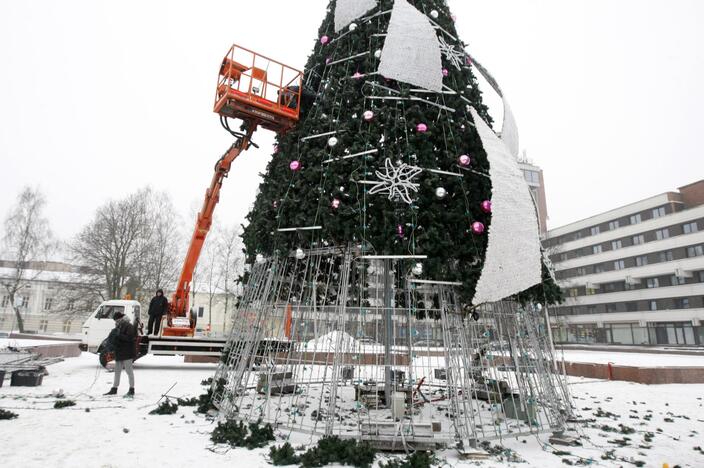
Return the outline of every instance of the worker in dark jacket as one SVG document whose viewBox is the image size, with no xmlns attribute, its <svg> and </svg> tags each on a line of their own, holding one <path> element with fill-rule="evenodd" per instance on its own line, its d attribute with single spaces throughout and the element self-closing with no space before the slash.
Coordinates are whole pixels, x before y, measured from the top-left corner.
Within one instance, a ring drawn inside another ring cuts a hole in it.
<svg viewBox="0 0 704 468">
<path fill-rule="evenodd" d="M 158 335 L 162 318 L 168 311 L 168 302 L 165 297 L 162 289 L 158 289 L 155 296 L 151 299 L 148 312 L 149 316 L 147 335 L 155 334 L 153 335 Z"/>
<path fill-rule="evenodd" d="M 128 318 L 123 313 L 118 311 L 114 314 L 113 318 L 115 321 L 115 330 L 111 331 L 111 336 L 115 359 L 114 380 L 113 387 L 104 395 L 115 395 L 119 386 L 122 368 L 124 368 L 128 376 L 129 382 L 129 392 L 124 396 L 130 398 L 134 396 L 134 381 L 133 362 L 136 352 L 136 347 L 135 343 L 136 337 L 135 329 Z"/>
</svg>

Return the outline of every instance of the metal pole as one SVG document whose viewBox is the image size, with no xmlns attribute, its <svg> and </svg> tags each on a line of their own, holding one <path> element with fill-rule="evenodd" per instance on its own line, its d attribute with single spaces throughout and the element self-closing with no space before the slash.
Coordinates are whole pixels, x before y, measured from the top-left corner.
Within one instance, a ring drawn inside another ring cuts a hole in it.
<svg viewBox="0 0 704 468">
<path fill-rule="evenodd" d="M 389 258 L 383 261 L 384 309 L 385 331 L 384 343 L 385 353 L 385 401 L 387 409 L 391 407 L 392 396 L 393 392 L 392 379 L 392 357 L 391 352 L 393 328 L 392 317 L 392 303 L 393 297 L 391 277 L 392 269 L 392 262 Z"/>
</svg>

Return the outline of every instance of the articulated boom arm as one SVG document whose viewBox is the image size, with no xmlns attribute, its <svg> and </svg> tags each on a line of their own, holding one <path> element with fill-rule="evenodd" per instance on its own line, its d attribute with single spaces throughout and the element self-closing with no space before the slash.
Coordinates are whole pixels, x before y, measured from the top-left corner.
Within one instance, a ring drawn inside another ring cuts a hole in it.
<svg viewBox="0 0 704 468">
<path fill-rule="evenodd" d="M 206 192 L 203 206 L 198 214 L 195 227 L 185 259 L 175 292 L 169 305 L 168 327 L 164 334 L 175 335 L 193 335 L 193 318 L 189 327 L 173 327 L 172 318 L 177 317 L 189 317 L 189 295 L 194 271 L 207 235 L 211 227 L 214 210 L 219 200 L 219 195 L 222 184 L 229 172 L 233 161 L 244 151 L 248 149 L 251 143 L 251 138 L 257 126 L 256 122 L 249 124 L 247 128 L 246 134 L 241 136 L 218 161 L 215 167 L 215 171 L 209 187 Z"/>
</svg>

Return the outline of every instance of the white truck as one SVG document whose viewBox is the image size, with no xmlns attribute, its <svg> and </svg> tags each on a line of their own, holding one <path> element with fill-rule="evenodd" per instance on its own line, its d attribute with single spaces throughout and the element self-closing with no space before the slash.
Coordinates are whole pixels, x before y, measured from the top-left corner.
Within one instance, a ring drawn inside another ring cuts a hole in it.
<svg viewBox="0 0 704 468">
<path fill-rule="evenodd" d="M 105 367 L 113 358 L 111 344 L 107 341 L 107 337 L 115 326 L 114 315 L 118 311 L 124 313 L 137 329 L 136 350 L 136 360 L 147 354 L 164 355 L 205 356 L 219 358 L 227 341 L 226 337 L 214 338 L 203 336 L 162 336 L 149 336 L 143 335 L 143 316 L 141 304 L 134 300 L 109 300 L 101 303 L 83 324 L 82 331 L 82 340 L 79 346 L 81 350 L 98 354 L 100 363 Z M 274 353 L 278 351 L 287 350 L 291 343 L 288 338 L 270 338 L 262 341 L 258 344 L 262 349 Z M 160 332 L 165 329 L 162 325 Z"/>
<path fill-rule="evenodd" d="M 141 304 L 134 300 L 109 300 L 101 303 L 83 324 L 81 344 L 79 346 L 81 350 L 91 352 L 99 355 L 100 363 L 104 366 L 113 359 L 111 346 L 106 339 L 115 325 L 113 317 L 116 312 L 122 312 L 133 324 L 138 331 L 136 343 L 136 360 L 147 354 L 164 355 L 183 355 L 219 357 L 226 343 L 226 338 L 213 338 L 202 336 L 183 337 L 173 336 L 143 336 L 143 316 Z"/>
</svg>

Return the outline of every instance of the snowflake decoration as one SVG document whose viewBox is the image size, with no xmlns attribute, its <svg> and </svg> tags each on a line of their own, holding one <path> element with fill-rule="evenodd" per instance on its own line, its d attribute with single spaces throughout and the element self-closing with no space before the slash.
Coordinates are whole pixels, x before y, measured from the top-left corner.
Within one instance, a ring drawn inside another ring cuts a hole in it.
<svg viewBox="0 0 704 468">
<path fill-rule="evenodd" d="M 439 40 L 440 50 L 449 62 L 459 70 L 461 70 L 461 67 L 464 62 L 465 58 L 465 53 L 462 51 L 456 49 L 453 45 L 448 43 L 442 35 L 438 38 Z"/>
<path fill-rule="evenodd" d="M 408 165 L 403 163 L 396 167 L 393 164 L 388 157 L 385 162 L 385 172 L 379 171 L 375 171 L 379 181 L 369 191 L 370 194 L 388 194 L 389 200 L 401 200 L 408 204 L 412 204 L 411 191 L 418 193 L 419 188 L 419 184 L 413 182 L 412 180 L 423 171 L 422 169 Z"/>
</svg>

